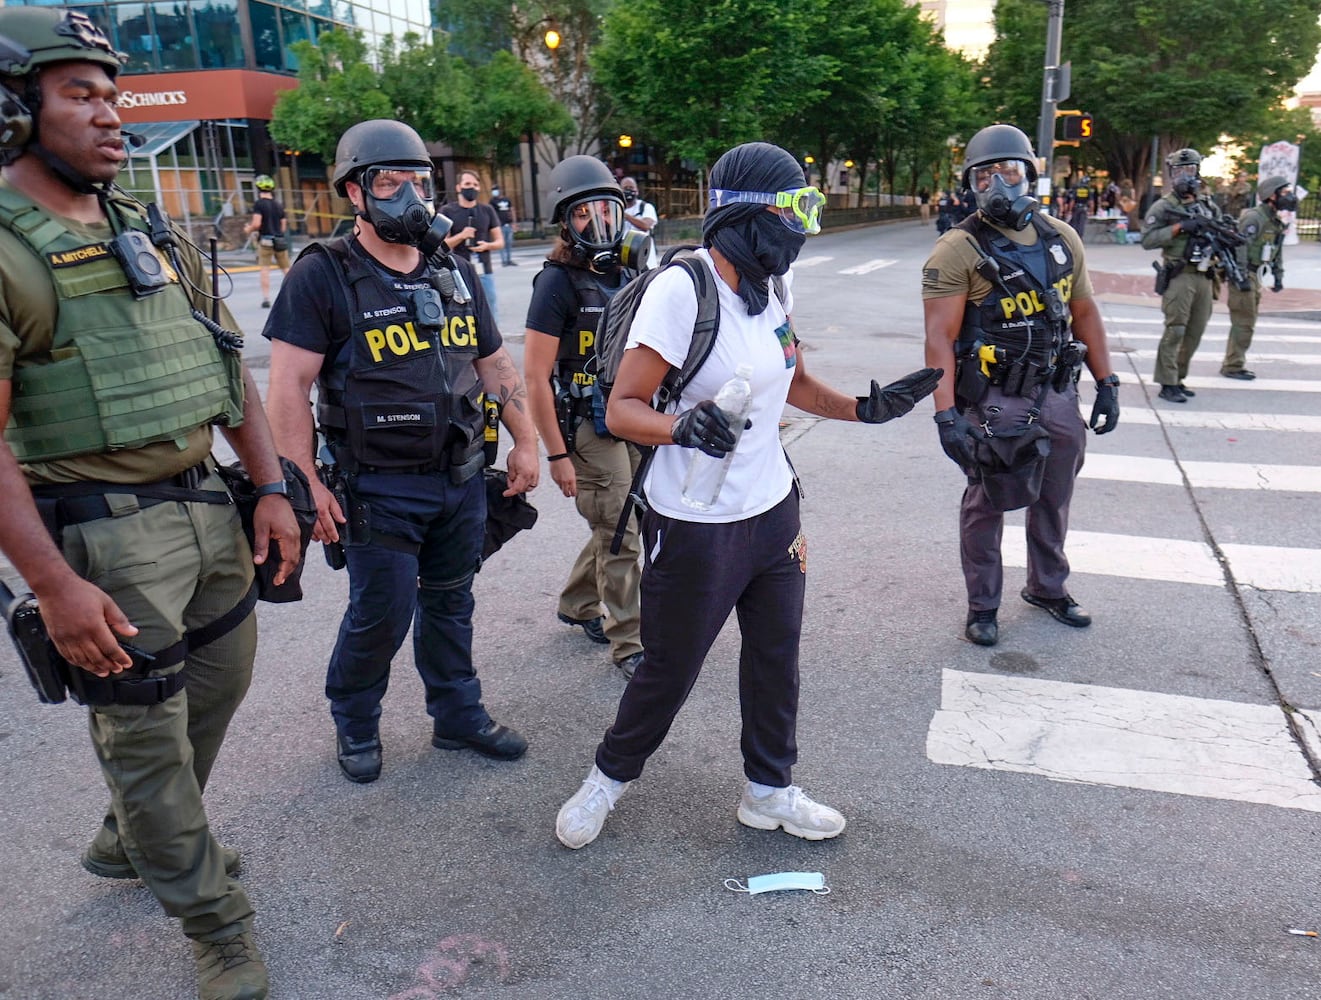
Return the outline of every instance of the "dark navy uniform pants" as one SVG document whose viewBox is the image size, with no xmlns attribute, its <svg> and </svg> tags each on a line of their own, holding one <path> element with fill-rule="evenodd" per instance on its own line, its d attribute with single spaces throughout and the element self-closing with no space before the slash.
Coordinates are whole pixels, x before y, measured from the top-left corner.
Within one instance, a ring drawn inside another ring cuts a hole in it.
<svg viewBox="0 0 1321 1000">
<path fill-rule="evenodd" d="M 480 560 L 486 514 L 484 481 L 480 473 L 459 486 L 451 483 L 447 472 L 420 474 L 360 474 L 354 485 L 354 499 L 368 504 L 371 532 L 409 541 L 419 546 L 416 554 L 357 538 L 345 546 L 350 597 L 328 669 L 326 691 L 338 729 L 357 740 L 375 735 L 392 660 L 413 625 L 414 661 L 425 688 L 427 707 L 437 734 L 453 737 L 473 734 L 491 721 L 481 702 L 481 690 L 471 657 L 473 600 L 472 581 Z"/>
<path fill-rule="evenodd" d="M 1027 558 L 1027 587 L 1034 595 L 1047 598 L 1063 597 L 1070 568 L 1064 550 L 1073 487 L 1084 460 L 1086 428 L 1079 412 L 1076 387 L 1071 385 L 1063 392 L 1047 391 L 1038 421 L 1049 434 L 1051 446 L 1039 499 L 1026 510 Z M 994 610 L 1000 606 L 1003 586 L 1001 547 L 1005 514 L 988 503 L 985 491 L 978 483 L 965 488 L 960 511 L 960 551 L 970 610 Z M 1007 396 L 993 385 L 980 405 L 966 411 L 965 416 L 977 426 L 988 420 L 992 429 L 1022 426 L 1038 392 L 1034 390 L 1026 397 Z"/>
<path fill-rule="evenodd" d="M 800 525 L 798 491 L 792 487 L 785 499 L 766 513 L 733 523 L 707 523 L 673 520 L 649 510 L 641 525 L 645 560 L 641 584 L 641 638 L 647 654 L 623 694 L 614 723 L 597 749 L 596 762 L 603 774 L 625 782 L 639 777 L 648 757 L 660 746 L 695 683 L 708 652 L 731 612 L 736 610 L 742 639 L 739 674 L 744 770 L 749 780 L 777 787 L 787 786 L 797 757 L 796 726 L 799 687 L 798 660 L 805 588 L 806 552 Z"/>
</svg>

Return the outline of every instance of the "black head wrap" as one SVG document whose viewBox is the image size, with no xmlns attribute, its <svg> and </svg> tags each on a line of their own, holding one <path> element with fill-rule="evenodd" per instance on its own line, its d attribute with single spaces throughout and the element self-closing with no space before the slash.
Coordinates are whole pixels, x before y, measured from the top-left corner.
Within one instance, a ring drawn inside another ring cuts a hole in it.
<svg viewBox="0 0 1321 1000">
<path fill-rule="evenodd" d="M 739 276 L 738 294 L 747 306 L 749 315 L 759 315 L 768 305 L 770 274 L 785 274 L 807 237 L 791 230 L 763 204 L 736 203 L 707 209 L 703 222 L 703 245 L 717 249 L 731 262 Z M 734 147 L 719 158 L 710 171 L 709 184 L 716 189 L 755 192 L 778 192 L 803 188 L 806 183 L 802 168 L 792 154 L 777 146 L 763 142 L 751 142 Z"/>
</svg>

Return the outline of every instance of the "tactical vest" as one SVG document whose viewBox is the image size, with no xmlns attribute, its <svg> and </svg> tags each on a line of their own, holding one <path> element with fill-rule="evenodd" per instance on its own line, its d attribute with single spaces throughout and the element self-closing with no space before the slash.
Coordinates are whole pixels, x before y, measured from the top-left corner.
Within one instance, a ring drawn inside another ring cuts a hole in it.
<svg viewBox="0 0 1321 1000">
<path fill-rule="evenodd" d="M 0 223 L 24 242 L 48 268 L 58 301 L 51 360 L 14 368 L 12 414 L 4 436 L 20 462 L 33 463 L 175 440 L 181 450 L 189 433 L 208 422 L 236 426 L 242 423 L 244 394 L 240 356 L 219 350 L 210 333 L 193 317 L 191 301 L 167 261 L 159 259 L 173 283 L 144 298 L 134 300 L 121 266 L 105 243 L 90 243 L 15 191 L 0 189 Z M 135 206 L 113 199 L 109 207 L 128 227 L 148 231 Z"/>
<path fill-rule="evenodd" d="M 475 315 L 446 299 L 443 326 L 428 326 L 419 321 L 409 293 L 397 291 L 377 268 L 353 250 L 347 237 L 329 241 L 321 250 L 328 253 L 344 293 L 353 325 L 346 341 L 324 365 L 319 382 L 318 421 L 333 445 L 347 448 L 352 464 L 386 472 L 419 472 L 449 469 L 454 482 L 462 482 L 481 469 L 484 425 L 482 389 L 475 367 L 478 345 Z M 435 288 L 430 272 L 412 284 L 417 288 Z"/>
<path fill-rule="evenodd" d="M 1158 200 L 1152 211 L 1158 206 L 1165 206 L 1165 210 L 1158 220 L 1158 225 L 1171 226 L 1180 220 L 1172 216 L 1187 214 L 1199 214 L 1206 218 L 1215 219 L 1217 214 L 1202 197 L 1195 198 L 1193 202 L 1185 203 L 1175 193 L 1170 193 Z M 1189 247 L 1190 237 L 1183 231 L 1162 248 L 1162 258 L 1166 261 L 1183 261 L 1189 259 Z"/>
<path fill-rule="evenodd" d="M 621 268 L 619 284 L 612 288 L 604 287 L 590 271 L 549 261 L 543 266 L 557 268 L 569 277 L 574 287 L 578 308 L 576 315 L 567 321 L 560 334 L 556 360 L 556 374 L 562 386 L 570 389 L 573 398 L 585 400 L 581 417 L 590 411 L 590 389 L 596 381 L 594 360 L 596 355 L 595 340 L 600 318 L 610 298 L 637 273 Z"/>
<path fill-rule="evenodd" d="M 1025 247 L 992 228 L 975 215 L 957 225 L 977 241 L 983 252 L 999 264 L 1001 280 L 980 304 L 967 303 L 958 342 L 958 353 L 965 354 L 977 340 L 1004 348 L 1008 357 L 1046 368 L 1051 366 L 1061 347 L 1070 339 L 1068 307 L 1074 279 L 1074 261 L 1068 245 L 1058 230 L 1034 213 L 1031 222 L 1039 237 L 1037 244 Z"/>
</svg>

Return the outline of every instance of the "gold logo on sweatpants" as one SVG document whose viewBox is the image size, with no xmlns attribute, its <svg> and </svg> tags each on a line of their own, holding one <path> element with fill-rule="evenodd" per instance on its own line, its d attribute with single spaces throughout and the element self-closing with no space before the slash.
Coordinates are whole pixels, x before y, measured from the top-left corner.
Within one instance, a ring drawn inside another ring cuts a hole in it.
<svg viewBox="0 0 1321 1000">
<path fill-rule="evenodd" d="M 804 532 L 800 530 L 798 534 L 787 550 L 790 556 L 796 558 L 799 562 L 801 572 L 806 574 L 807 548 L 807 543 Z"/>
</svg>

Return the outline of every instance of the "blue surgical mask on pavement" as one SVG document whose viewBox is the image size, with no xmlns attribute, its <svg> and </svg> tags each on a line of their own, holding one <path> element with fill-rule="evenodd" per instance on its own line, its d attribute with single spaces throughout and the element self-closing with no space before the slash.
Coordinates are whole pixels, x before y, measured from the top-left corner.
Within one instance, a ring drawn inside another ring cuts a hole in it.
<svg viewBox="0 0 1321 1000">
<path fill-rule="evenodd" d="M 824 875 L 818 872 L 782 872 L 749 877 L 745 886 L 732 878 L 724 880 L 724 886 L 732 891 L 743 892 L 753 895 L 766 892 L 789 890 L 807 890 L 819 895 L 829 894 L 830 889 L 824 885 Z"/>
</svg>

